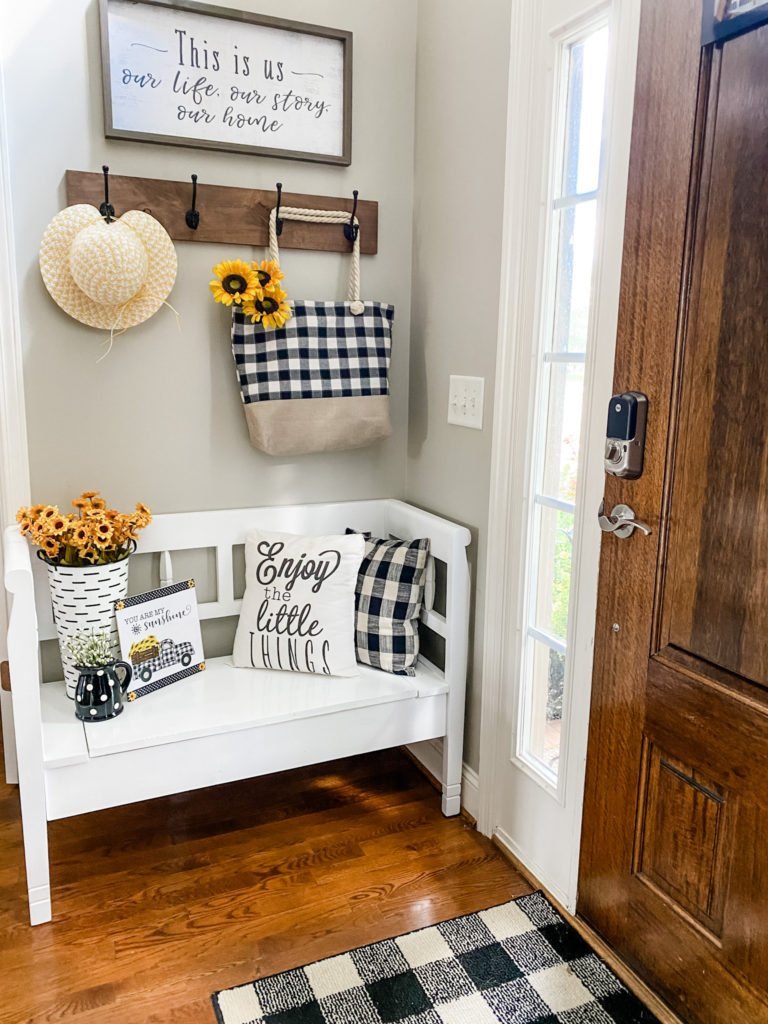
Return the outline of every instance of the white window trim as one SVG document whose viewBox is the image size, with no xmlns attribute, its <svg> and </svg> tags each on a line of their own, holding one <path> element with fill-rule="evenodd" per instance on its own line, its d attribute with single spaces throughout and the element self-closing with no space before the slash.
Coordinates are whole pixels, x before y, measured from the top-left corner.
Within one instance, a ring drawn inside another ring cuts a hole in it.
<svg viewBox="0 0 768 1024">
<path fill-rule="evenodd" d="M 501 293 L 495 388 L 488 531 L 488 549 L 494 552 L 486 576 L 478 827 L 487 836 L 498 832 L 497 813 L 503 799 L 502 754 L 500 728 L 506 691 L 519 682 L 510 677 L 520 643 L 521 569 L 525 552 L 521 508 L 531 471 L 527 459 L 522 468 L 513 456 L 528 433 L 529 411 L 516 397 L 517 382 L 530 379 L 535 367 L 530 358 L 530 337 L 537 321 L 530 297 L 537 288 L 529 250 L 537 243 L 521 226 L 533 184 L 528 164 L 536 107 L 531 40 L 536 34 L 538 5 L 516 0 L 512 10 L 509 102 L 507 120 L 506 185 L 502 250 Z M 617 77 L 615 67 L 635 68 L 641 0 L 612 0 L 611 29 L 619 25 L 612 52 L 606 115 L 616 147 L 604 160 L 606 188 L 605 219 L 614 238 L 623 236 L 630 127 L 634 108 L 634 72 Z M 586 676 L 580 684 L 578 716 L 570 712 L 569 753 L 577 768 L 565 778 L 563 792 L 573 843 L 561 853 L 568 861 L 568 884 L 558 888 L 565 905 L 575 908 L 587 740 L 592 644 L 578 653 Z M 601 262 L 602 292 L 597 298 L 601 328 L 601 362 L 585 380 L 584 406 L 611 395 L 613 343 L 621 273 L 615 247 L 603 267 L 604 237 L 595 260 Z M 578 529 L 589 534 L 591 502 L 603 492 L 602 460 L 595 457 L 603 435 L 592 426 L 581 442 L 593 455 L 585 475 L 586 513 Z M 596 606 L 596 567 L 591 585 L 580 596 L 577 614 L 593 624 Z M 545 873 L 537 871 L 535 852 L 516 846 L 515 853 L 547 884 Z M 588 558 L 594 562 L 599 551 L 599 540 L 592 531 Z M 601 2 L 589 12 L 592 17 L 606 8 Z M 581 564 L 574 564 L 572 571 L 580 574 Z"/>
<path fill-rule="evenodd" d="M 3 71 L 0 63 L 0 530 L 13 523 L 16 509 L 30 502 L 30 479 L 25 407 L 19 297 L 12 214 L 7 126 Z M 5 778 L 7 783 L 17 783 L 16 751 L 11 694 L 0 690 L 0 706 L 4 745 Z M 8 612 L 3 577 L 2 545 L 0 545 L 0 661 L 7 659 L 6 633 Z"/>
<path fill-rule="evenodd" d="M 566 72 L 569 47 L 602 27 L 610 27 L 610 4 L 601 3 L 581 18 L 553 31 L 549 37 L 553 55 L 549 142 L 543 161 L 546 171 L 546 214 L 540 226 L 540 245 L 546 254 L 539 271 L 541 284 L 534 332 L 528 342 L 535 369 L 535 381 L 522 402 L 534 413 L 526 440 L 530 455 L 529 501 L 525 503 L 523 524 L 524 544 L 521 568 L 524 599 L 516 669 L 520 676 L 510 760 L 565 806 L 573 685 L 575 631 L 578 599 L 577 584 L 583 534 L 580 521 L 584 506 L 584 476 L 588 454 L 584 445 L 590 407 L 582 402 L 574 523 L 567 632 L 565 640 L 557 644 L 532 627 L 531 607 L 539 578 L 538 569 L 533 567 L 538 549 L 537 503 L 554 507 L 551 501 L 542 501 L 537 489 L 541 477 L 544 454 L 542 439 L 547 429 L 548 405 L 542 400 L 550 375 L 541 371 L 548 362 L 586 362 L 582 395 L 586 397 L 595 349 L 597 297 L 595 283 L 598 279 L 605 195 L 604 138 L 601 147 L 601 164 L 598 188 L 587 195 L 597 200 L 595 226 L 595 246 L 590 285 L 591 293 L 586 355 L 574 360 L 571 353 L 548 352 L 558 274 L 559 249 L 555 229 L 555 219 L 560 207 L 554 197 L 559 193 L 566 147 L 565 135 L 568 110 L 568 82 Z M 566 655 L 558 767 L 556 772 L 527 748 L 526 733 L 531 711 L 532 687 L 527 684 L 533 670 L 529 638 L 539 632 L 541 643 Z M 603 112 L 603 137 L 608 120 L 608 81 Z"/>
</svg>

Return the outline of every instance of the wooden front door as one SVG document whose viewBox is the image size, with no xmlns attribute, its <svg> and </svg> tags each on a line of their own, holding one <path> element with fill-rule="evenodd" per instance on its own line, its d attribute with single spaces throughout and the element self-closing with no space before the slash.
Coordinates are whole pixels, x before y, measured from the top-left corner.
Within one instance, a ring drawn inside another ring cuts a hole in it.
<svg viewBox="0 0 768 1024">
<path fill-rule="evenodd" d="M 716 47 L 700 47 L 701 4 L 712 0 L 643 0 L 615 379 L 615 391 L 642 390 L 650 399 L 645 469 L 638 481 L 606 478 L 605 508 L 624 502 L 653 528 L 651 536 L 603 537 L 578 911 L 685 1020 L 697 1024 L 754 1024 L 768 1021 L 768 24 Z"/>
</svg>

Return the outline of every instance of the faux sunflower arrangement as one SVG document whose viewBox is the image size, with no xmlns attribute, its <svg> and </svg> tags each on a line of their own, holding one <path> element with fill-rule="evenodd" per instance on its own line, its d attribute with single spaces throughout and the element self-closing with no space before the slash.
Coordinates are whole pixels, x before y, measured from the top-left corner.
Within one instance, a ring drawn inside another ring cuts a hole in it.
<svg viewBox="0 0 768 1024">
<path fill-rule="evenodd" d="M 40 504 L 20 508 L 16 516 L 22 534 L 41 550 L 43 559 L 50 564 L 78 567 L 109 564 L 127 557 L 135 548 L 135 542 L 140 531 L 151 522 L 151 511 L 145 504 L 138 502 L 133 513 L 123 513 L 106 507 L 106 502 L 97 491 L 87 491 L 72 501 L 75 513 L 62 513 L 57 506 Z"/>
<path fill-rule="evenodd" d="M 284 277 L 277 262 L 273 260 L 248 263 L 242 260 L 222 261 L 212 269 L 216 278 L 209 285 L 215 301 L 228 306 L 240 306 L 243 312 L 254 323 L 260 323 L 264 329 L 281 328 L 292 315 L 287 293 L 279 286 Z"/>
</svg>

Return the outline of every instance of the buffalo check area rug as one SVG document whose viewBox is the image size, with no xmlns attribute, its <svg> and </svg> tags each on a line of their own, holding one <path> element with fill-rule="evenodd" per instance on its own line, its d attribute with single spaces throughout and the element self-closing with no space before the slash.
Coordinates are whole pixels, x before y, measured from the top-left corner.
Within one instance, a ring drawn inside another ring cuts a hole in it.
<svg viewBox="0 0 768 1024">
<path fill-rule="evenodd" d="M 629 991 L 544 897 L 538 892 L 495 907 L 356 949 L 350 952 L 214 994 L 212 998 L 218 1024 L 658 1024 L 655 1018 Z"/>
</svg>

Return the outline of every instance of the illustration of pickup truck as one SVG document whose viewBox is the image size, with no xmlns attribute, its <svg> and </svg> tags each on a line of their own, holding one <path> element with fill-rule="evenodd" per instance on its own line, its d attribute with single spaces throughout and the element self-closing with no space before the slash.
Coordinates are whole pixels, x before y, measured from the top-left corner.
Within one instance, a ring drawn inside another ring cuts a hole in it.
<svg viewBox="0 0 768 1024">
<path fill-rule="evenodd" d="M 186 668 L 191 664 L 194 653 L 194 648 L 191 642 L 185 642 L 176 643 L 170 639 L 164 639 L 150 646 L 153 653 L 149 658 L 132 659 L 135 672 L 143 682 L 149 682 L 153 674 L 177 664 Z M 142 654 L 146 655 L 146 650 Z"/>
</svg>

